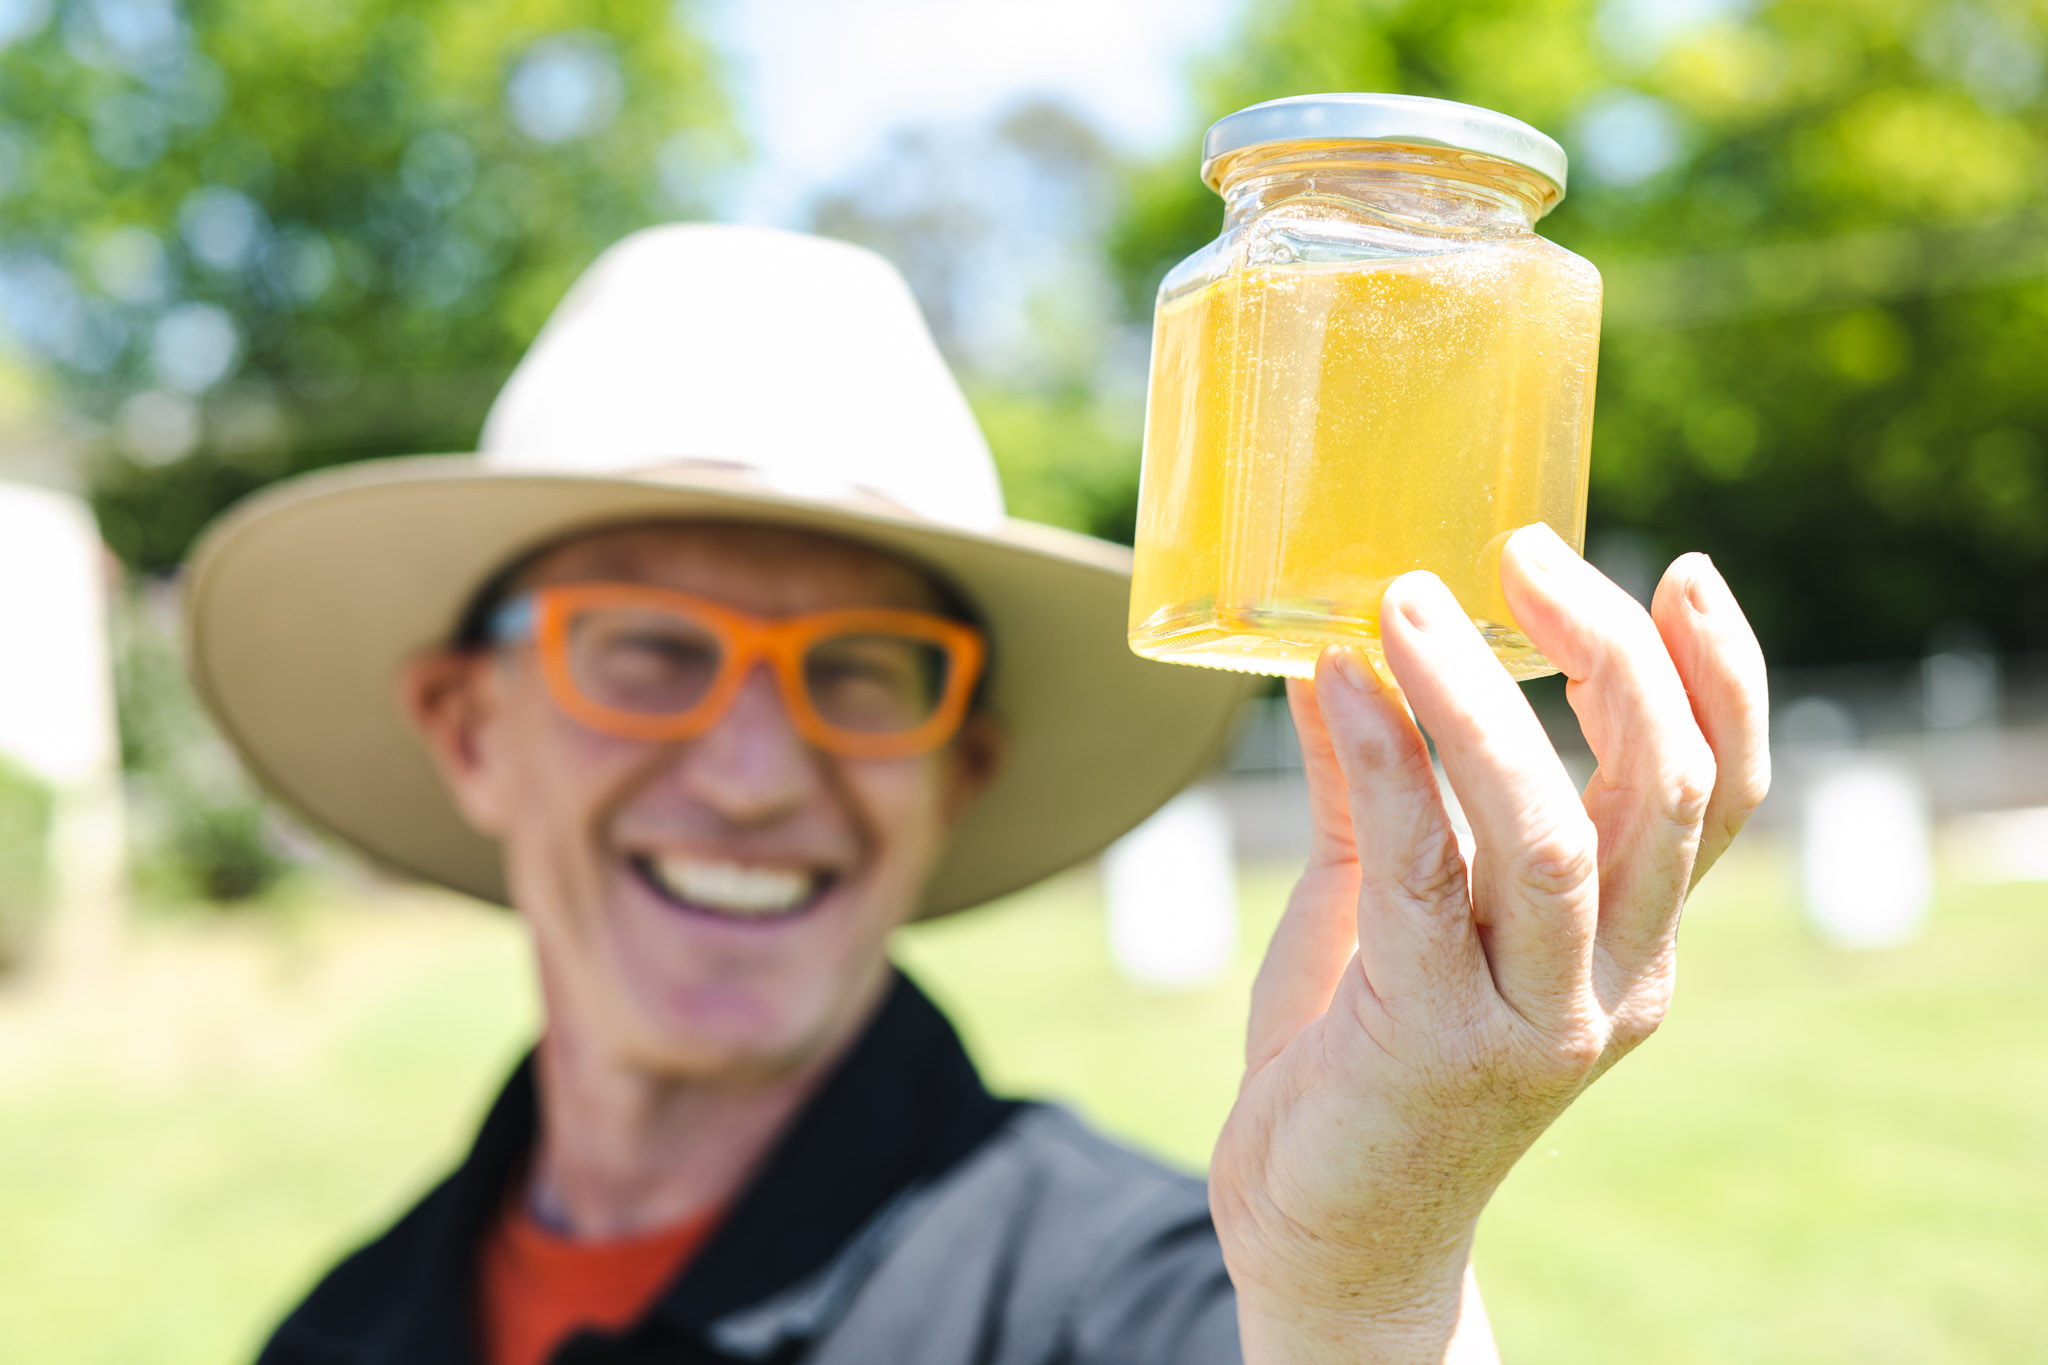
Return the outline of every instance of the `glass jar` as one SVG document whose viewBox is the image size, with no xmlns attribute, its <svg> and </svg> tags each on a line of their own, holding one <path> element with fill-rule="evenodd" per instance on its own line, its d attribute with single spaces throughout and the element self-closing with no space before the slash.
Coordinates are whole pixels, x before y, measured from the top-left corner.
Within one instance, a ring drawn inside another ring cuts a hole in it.
<svg viewBox="0 0 2048 1365">
<path fill-rule="evenodd" d="M 1518 120 L 1463 104 L 1405 96 L 1341 94 L 1276 99 L 1219 120 L 1205 138 L 1202 177 L 1225 201 L 1223 233 L 1167 274 L 1157 300 L 1130 619 L 1132 649 L 1151 658 L 1259 673 L 1311 677 L 1318 652 L 1330 643 L 1362 645 L 1378 656 L 1378 601 L 1394 577 L 1417 568 L 1438 573 L 1518 679 L 1556 671 L 1515 626 L 1499 581 L 1500 549 L 1510 531 L 1540 519 L 1576 548 L 1582 544 L 1601 299 L 1601 279 L 1592 264 L 1536 234 L 1532 225 L 1564 196 L 1566 155 L 1555 142 Z"/>
</svg>

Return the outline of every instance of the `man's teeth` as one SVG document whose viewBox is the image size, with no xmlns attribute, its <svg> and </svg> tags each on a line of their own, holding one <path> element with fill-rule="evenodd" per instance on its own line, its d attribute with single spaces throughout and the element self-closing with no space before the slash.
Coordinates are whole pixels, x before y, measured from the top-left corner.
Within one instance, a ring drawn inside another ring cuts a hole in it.
<svg viewBox="0 0 2048 1365">
<path fill-rule="evenodd" d="M 742 916 L 764 916 L 789 911 L 810 898 L 818 878 L 808 870 L 741 865 L 736 863 L 672 857 L 649 859 L 647 865 L 662 890 L 675 899 L 721 913 Z"/>
</svg>

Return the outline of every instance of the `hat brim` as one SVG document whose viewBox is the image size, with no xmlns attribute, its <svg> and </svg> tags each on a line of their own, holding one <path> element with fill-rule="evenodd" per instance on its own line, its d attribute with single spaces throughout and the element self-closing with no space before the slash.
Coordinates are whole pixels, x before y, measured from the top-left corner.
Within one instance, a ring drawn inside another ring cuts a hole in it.
<svg viewBox="0 0 2048 1365">
<path fill-rule="evenodd" d="M 1249 682 L 1237 675 L 1161 665 L 1135 657 L 1125 645 L 1130 556 L 1120 546 L 1014 519 L 984 535 L 948 528 L 866 499 L 797 496 L 698 465 L 620 475 L 508 472 L 465 457 L 423 457 L 352 464 L 278 484 L 242 504 L 207 535 L 193 558 L 185 597 L 190 666 L 197 689 L 256 779 L 290 808 L 388 867 L 498 904 L 508 901 L 497 845 L 462 820 L 400 706 L 396 682 L 406 661 L 446 640 L 458 615 L 487 577 L 526 552 L 581 531 L 638 520 L 707 519 L 771 522 L 858 540 L 933 569 L 970 599 L 995 641 L 985 699 L 1010 739 L 1000 773 L 958 824 L 919 910 L 925 917 L 968 907 L 1026 886 L 1093 854 L 1143 819 L 1214 761 Z"/>
</svg>

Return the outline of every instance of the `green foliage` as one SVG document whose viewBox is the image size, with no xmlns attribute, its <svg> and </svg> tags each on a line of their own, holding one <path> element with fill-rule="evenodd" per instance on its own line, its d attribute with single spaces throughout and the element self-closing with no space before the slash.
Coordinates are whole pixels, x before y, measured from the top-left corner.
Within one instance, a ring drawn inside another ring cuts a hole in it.
<svg viewBox="0 0 2048 1365">
<path fill-rule="evenodd" d="M 1685 926 L 1686 986 L 1655 1040 L 1593 1087 L 1512 1173 L 1479 1229 L 1478 1269 L 1505 1359 L 1524 1365 L 1803 1365 L 2037 1361 L 2048 1200 L 2048 1000 L 2038 966 L 2048 952 L 2048 887 L 1947 886 L 1922 943 L 1854 957 L 1819 948 L 1800 929 L 1796 881 L 1751 836 L 1703 882 Z M 381 896 L 375 914 L 352 902 L 311 906 L 282 933 L 182 924 L 155 938 L 146 976 L 119 979 L 97 997 L 92 1027 L 26 1000 L 0 1013 L 0 1171 L 0 1282 L 0 1359 L 48 1365 L 197 1365 L 247 1359 L 308 1284 L 459 1160 L 492 1091 L 537 1028 L 529 946 L 512 918 L 427 897 L 399 905 Z M 1086 877 L 1060 879 L 979 912 L 911 926 L 895 955 L 948 1011 L 989 1083 L 1002 1094 L 1058 1096 L 1107 1131 L 1190 1168 L 1203 1165 L 1239 1082 L 1249 987 L 1293 873 L 1276 867 L 1245 876 L 1240 951 L 1223 983 L 1167 994 L 1121 981 L 1110 961 L 1098 897 Z M 145 988 L 165 980 L 205 984 L 182 992 Z"/>
<path fill-rule="evenodd" d="M 948 359 L 960 374 L 993 452 L 1011 514 L 1127 543 L 1133 535 L 1142 426 L 1143 339 L 1121 334 L 1114 290 L 1099 247 L 1120 206 L 1122 169 L 1107 146 L 1082 117 L 1057 101 L 1033 96 L 980 125 L 919 128 L 898 136 L 884 154 L 812 203 L 813 229 L 876 249 L 903 270 Z"/>
<path fill-rule="evenodd" d="M 2039 358 L 2048 352 L 2048 264 L 2039 253 L 2048 175 L 2048 102 L 2042 98 L 2048 7 L 1958 0 L 1799 0 L 1666 6 L 1654 0 L 1294 0 L 1249 9 L 1241 37 L 1203 76 L 1199 100 L 1210 117 L 1268 97 L 1322 90 L 1382 90 L 1450 97 L 1513 113 L 1560 137 L 1574 157 L 1572 193 L 1542 230 L 1600 265 L 1609 282 L 1590 505 L 1595 527 L 1631 529 L 1665 551 L 1707 548 L 1737 586 L 1776 659 L 1797 663 L 1913 654 L 1944 621 L 1975 618 L 2011 647 L 2048 647 L 2048 395 Z M 1196 179 L 1193 137 L 1180 152 L 1139 176 L 1108 247 L 1128 306 L 1142 316 L 1163 271 L 1216 232 L 1221 206 Z"/>
<path fill-rule="evenodd" d="M 115 676 L 124 768 L 131 802 L 133 854 L 137 886 L 152 898 L 230 906 L 252 902 L 274 887 L 293 866 L 269 807 L 210 725 L 186 677 L 177 646 L 174 605 L 161 590 L 136 594 L 120 605 L 116 643 Z"/>
<path fill-rule="evenodd" d="M 49 862 L 48 851 L 53 808 L 52 794 L 45 782 L 0 756 L 0 975 L 14 968 L 27 953 L 48 894 Z"/>
<path fill-rule="evenodd" d="M 974 407 L 995 456 L 1011 514 L 1128 544 L 1134 533 L 1139 458 L 1139 414 L 1073 387 L 1047 394 L 1018 388 L 991 388 L 976 395 Z"/>
<path fill-rule="evenodd" d="M 94 499 L 110 542 L 133 566 L 172 567 L 202 523 L 244 491 L 293 471 L 363 456 L 469 447 L 489 397 L 575 273 L 610 241 L 647 222 L 702 210 L 705 182 L 733 153 L 733 133 L 708 47 L 690 31 L 691 9 L 665 0 L 523 0 L 503 6 L 432 0 L 58 0 L 41 29 L 0 48 L 0 320 L 59 381 L 66 402 L 110 426 Z"/>
<path fill-rule="evenodd" d="M 279 882 L 291 865 L 278 850 L 267 809 L 253 792 L 236 793 L 237 800 L 197 799 L 188 791 L 178 795 L 167 843 L 158 853 L 158 867 L 168 887 L 214 905 L 229 907 L 251 903 Z"/>
</svg>

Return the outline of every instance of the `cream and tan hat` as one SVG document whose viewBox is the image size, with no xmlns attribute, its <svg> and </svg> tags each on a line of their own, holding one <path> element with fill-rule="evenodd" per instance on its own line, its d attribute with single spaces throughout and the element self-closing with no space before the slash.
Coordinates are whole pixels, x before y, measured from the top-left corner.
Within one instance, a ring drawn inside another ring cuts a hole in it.
<svg viewBox="0 0 2048 1365">
<path fill-rule="evenodd" d="M 607 251 L 572 288 L 494 404 L 478 454 L 365 462 L 296 478 L 256 494 L 212 527 L 193 557 L 186 596 L 190 665 L 200 693 L 254 775 L 289 807 L 388 866 L 490 900 L 505 900 L 497 847 L 461 821 L 398 705 L 396 681 L 406 660 L 450 638 L 461 612 L 491 575 L 531 551 L 584 530 L 653 518 L 766 521 L 866 542 L 936 572 L 976 607 L 993 639 L 986 700 L 1011 736 L 1004 770 L 965 818 L 926 894 L 925 915 L 965 908 L 1029 884 L 1098 850 L 1162 804 L 1215 757 L 1245 686 L 1238 676 L 1141 661 L 1125 647 L 1129 552 L 1087 537 L 1006 517 L 992 457 L 901 276 L 877 255 L 849 245 L 778 230 L 679 224 L 640 232 Z"/>
</svg>

